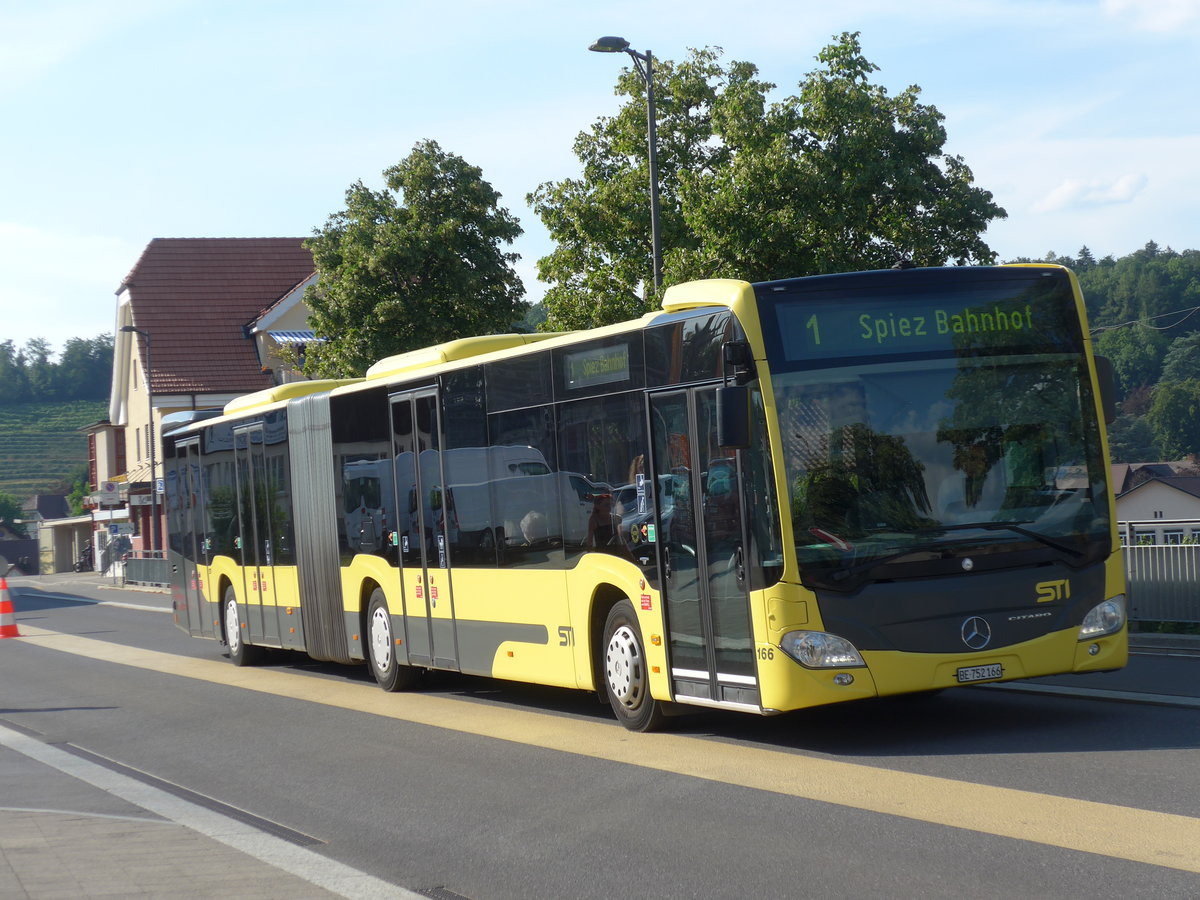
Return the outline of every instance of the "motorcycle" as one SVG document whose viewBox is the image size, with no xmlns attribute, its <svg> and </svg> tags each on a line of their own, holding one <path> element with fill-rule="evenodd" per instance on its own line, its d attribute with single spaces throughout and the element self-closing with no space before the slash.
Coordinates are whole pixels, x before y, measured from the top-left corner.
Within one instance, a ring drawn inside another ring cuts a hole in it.
<svg viewBox="0 0 1200 900">
<path fill-rule="evenodd" d="M 80 572 L 91 571 L 93 568 L 93 556 L 92 543 L 88 542 L 84 544 L 79 556 L 74 563 L 74 572 Z"/>
</svg>

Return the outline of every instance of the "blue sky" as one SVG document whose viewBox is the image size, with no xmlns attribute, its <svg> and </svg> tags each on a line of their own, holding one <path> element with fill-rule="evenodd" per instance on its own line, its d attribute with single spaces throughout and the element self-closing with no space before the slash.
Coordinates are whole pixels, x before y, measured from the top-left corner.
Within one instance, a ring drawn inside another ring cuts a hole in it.
<svg viewBox="0 0 1200 900">
<path fill-rule="evenodd" d="M 57 351 L 68 337 L 90 337 L 113 330 L 116 288 L 154 237 L 306 236 L 342 207 L 345 189 L 357 179 L 379 188 L 383 171 L 428 137 L 479 166 L 526 230 L 515 248 L 530 300 L 542 296 L 534 264 L 552 245 L 523 198 L 540 183 L 577 174 L 571 147 L 575 134 L 618 107 L 614 82 L 627 57 L 587 53 L 587 45 L 599 35 L 618 34 L 659 58 L 682 59 L 688 47 L 721 46 L 726 58 L 752 61 L 783 96 L 816 66 L 815 55 L 841 31 L 860 31 L 865 56 L 880 67 L 873 79 L 895 93 L 914 83 L 946 117 L 947 151 L 961 155 L 1009 216 L 985 236 L 1002 259 L 1091 248 L 1096 256 L 1128 254 L 1151 239 L 1179 250 L 1200 248 L 1200 74 L 1200 0 L 907 0 L 660 2 L 335 0 L 0 0 L 0 340 L 48 339 Z"/>
</svg>

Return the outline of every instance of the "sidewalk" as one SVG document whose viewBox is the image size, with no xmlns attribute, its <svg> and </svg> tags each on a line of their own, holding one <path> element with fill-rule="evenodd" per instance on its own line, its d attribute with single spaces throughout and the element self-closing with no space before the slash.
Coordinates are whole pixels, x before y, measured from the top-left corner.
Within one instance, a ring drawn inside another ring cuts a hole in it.
<svg viewBox="0 0 1200 900">
<path fill-rule="evenodd" d="M 418 896 L 309 850 L 320 841 L 241 814 L 235 819 L 217 803 L 190 800 L 182 790 L 157 787 L 150 776 L 131 777 L 114 765 L 67 744 L 48 743 L 30 731 L 0 718 L 0 774 L 5 785 L 4 805 L 0 807 L 0 897 L 27 900 L 75 900 L 79 898 L 255 898 L 259 900 L 328 900 L 332 898 L 414 898 Z"/>
<path fill-rule="evenodd" d="M 51 742 L 0 714 L 0 898 L 16 900 L 80 900 L 84 898 L 252 898 L 256 900 L 308 900 L 398 898 L 417 900 L 422 896 L 346 866 L 320 853 L 321 841 L 254 817 L 102 759 L 69 744 Z M 23 590 L 75 597 L 85 602 L 115 602 L 143 609 L 170 609 L 169 595 L 164 591 L 114 589 L 111 580 L 87 573 L 8 578 L 20 626 Z"/>
</svg>

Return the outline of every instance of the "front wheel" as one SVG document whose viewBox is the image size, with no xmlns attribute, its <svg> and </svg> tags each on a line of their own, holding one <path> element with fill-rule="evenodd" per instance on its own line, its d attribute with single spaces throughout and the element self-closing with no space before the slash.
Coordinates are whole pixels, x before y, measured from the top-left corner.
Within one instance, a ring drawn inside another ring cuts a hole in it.
<svg viewBox="0 0 1200 900">
<path fill-rule="evenodd" d="M 626 598 L 613 605 L 606 620 L 602 648 L 605 689 L 616 717 L 628 730 L 639 732 L 653 731 L 660 727 L 663 719 L 662 707 L 649 693 L 649 668 L 635 611 L 632 605 Z"/>
<path fill-rule="evenodd" d="M 224 596 L 224 631 L 231 661 L 238 666 L 245 666 L 257 664 L 262 659 L 262 649 L 246 642 L 243 630 L 243 625 L 233 586 L 227 586 Z"/>
<path fill-rule="evenodd" d="M 391 692 L 413 687 L 418 677 L 418 671 L 412 667 L 400 664 L 397 658 L 390 614 L 384 593 L 377 587 L 371 595 L 367 619 L 368 652 L 372 671 L 377 682 L 383 690 Z"/>
</svg>

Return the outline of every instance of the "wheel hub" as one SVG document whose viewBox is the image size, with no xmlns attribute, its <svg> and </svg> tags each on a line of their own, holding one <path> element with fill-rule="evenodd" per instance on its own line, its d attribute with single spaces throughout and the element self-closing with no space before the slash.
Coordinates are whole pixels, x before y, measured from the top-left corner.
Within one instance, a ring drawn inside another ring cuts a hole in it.
<svg viewBox="0 0 1200 900">
<path fill-rule="evenodd" d="M 226 629 L 226 640 L 231 652 L 236 653 L 240 645 L 240 624 L 237 605 L 235 601 L 230 601 L 226 607 L 225 623 Z"/>
<path fill-rule="evenodd" d="M 636 637 L 628 625 L 621 625 L 610 638 L 606 652 L 606 673 L 609 689 L 614 698 L 624 706 L 631 709 L 637 706 L 641 700 L 644 675 Z"/>
<path fill-rule="evenodd" d="M 391 633 L 388 613 L 383 608 L 377 608 L 372 615 L 370 637 L 373 664 L 379 672 L 386 674 L 391 664 Z"/>
</svg>

